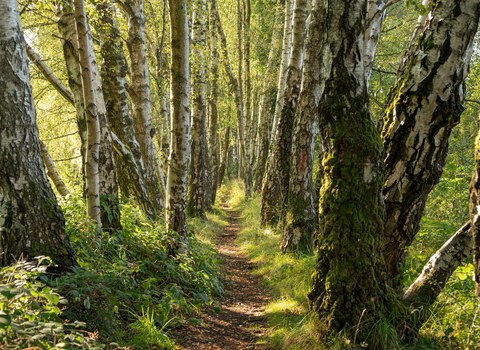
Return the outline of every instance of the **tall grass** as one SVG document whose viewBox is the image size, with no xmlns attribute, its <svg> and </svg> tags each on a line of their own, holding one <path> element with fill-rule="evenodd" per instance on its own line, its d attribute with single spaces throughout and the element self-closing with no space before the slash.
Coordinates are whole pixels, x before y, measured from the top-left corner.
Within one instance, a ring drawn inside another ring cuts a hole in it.
<svg viewBox="0 0 480 350">
<path fill-rule="evenodd" d="M 473 288 L 474 283 L 467 277 L 471 275 L 471 262 L 462 267 L 453 275 L 444 291 L 432 307 L 431 316 L 422 329 L 415 343 L 407 345 L 401 343 L 392 324 L 394 320 L 382 319 L 373 324 L 367 343 L 355 344 L 353 339 L 348 339 L 343 333 L 326 336 L 324 324 L 313 314 L 309 313 L 307 295 L 312 286 L 311 273 L 314 267 L 315 256 L 296 256 L 289 254 L 282 254 L 279 249 L 281 238 L 281 229 L 277 227 L 261 228 L 259 215 L 260 199 L 258 195 L 246 200 L 243 190 L 237 182 L 230 182 L 226 188 L 230 192 L 229 203 L 235 211 L 239 212 L 241 229 L 237 242 L 243 252 L 258 266 L 252 273 L 262 276 L 270 299 L 264 311 L 268 320 L 269 334 L 266 344 L 273 349 L 348 349 L 357 348 L 380 349 L 457 349 L 466 348 L 469 342 L 471 349 L 480 349 L 480 336 L 477 326 L 472 325 L 478 305 Z M 409 250 L 409 257 L 406 268 L 406 287 L 417 277 L 423 266 L 448 236 L 446 232 L 433 237 L 427 234 L 429 229 L 428 223 L 424 222 L 420 237 Z M 479 314 L 476 322 L 480 322 Z"/>
</svg>

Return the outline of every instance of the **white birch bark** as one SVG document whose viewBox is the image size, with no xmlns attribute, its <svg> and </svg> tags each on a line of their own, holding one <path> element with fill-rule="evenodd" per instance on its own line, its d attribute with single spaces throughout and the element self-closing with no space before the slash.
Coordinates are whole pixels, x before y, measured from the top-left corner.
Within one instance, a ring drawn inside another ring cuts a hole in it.
<svg viewBox="0 0 480 350">
<path fill-rule="evenodd" d="M 269 144 L 274 144 L 276 135 L 277 125 L 279 119 L 283 108 L 286 85 L 287 68 L 290 64 L 290 60 L 292 44 L 292 35 L 294 10 L 297 0 L 285 0 L 285 12 L 284 27 L 282 48 L 281 61 L 279 69 L 279 76 L 277 88 L 276 106 L 274 116 L 272 127 L 272 136 Z"/>
<path fill-rule="evenodd" d="M 282 101 L 281 105 L 278 105 L 278 94 L 277 97 L 277 108 L 280 108 L 277 118 L 278 122 L 275 129 L 276 134 L 273 151 L 269 157 L 262 187 L 261 218 L 263 225 L 270 224 L 274 224 L 280 217 L 284 217 L 288 193 L 290 160 L 291 154 L 292 132 L 298 96 L 300 91 L 301 79 L 301 65 L 302 65 L 306 25 L 306 0 L 295 0 L 293 32 L 293 41 L 291 57 L 286 73 L 285 84 L 285 90 L 281 97 Z M 296 248 L 286 240 L 284 235 L 283 250 L 288 249 L 296 250 Z M 286 48 L 290 51 L 289 44 Z"/>
<path fill-rule="evenodd" d="M 448 151 L 448 140 L 454 126 L 458 124 L 464 108 L 463 104 L 465 91 L 464 81 L 468 73 L 468 66 L 473 48 L 473 41 L 477 28 L 480 14 L 479 7 L 480 1 L 467 1 L 454 0 L 438 2 L 427 16 L 424 26 L 414 34 L 410 47 L 403 59 L 397 73 L 397 81 L 390 91 L 382 122 L 382 136 L 384 140 L 384 160 L 387 171 L 384 190 L 386 209 L 385 241 L 384 254 L 391 280 L 399 274 L 399 264 L 404 264 L 406 256 L 405 250 L 413 241 L 418 231 L 428 195 L 439 180 L 442 173 Z"/>
<path fill-rule="evenodd" d="M 187 179 L 190 151 L 190 108 L 189 99 L 190 95 L 189 72 L 189 39 L 186 0 L 169 0 L 171 27 L 171 45 L 172 49 L 171 58 L 171 100 L 172 112 L 170 152 L 166 191 L 166 199 L 167 221 L 168 228 L 177 232 L 182 236 L 185 243 L 187 243 L 186 218 L 187 190 Z"/>
<path fill-rule="evenodd" d="M 0 12 L 2 16 L 0 23 L 0 93 L 2 97 L 0 101 L 0 266 L 6 266 L 20 259 L 31 260 L 40 255 L 50 256 L 61 272 L 77 264 L 74 254 L 65 231 L 65 220 L 46 176 L 41 156 L 39 135 L 36 123 L 35 105 L 33 99 L 28 61 L 18 8 L 17 0 L 5 0 L 0 3 Z"/>
<path fill-rule="evenodd" d="M 86 160 L 85 164 L 86 168 L 86 190 L 87 212 L 89 217 L 99 226 L 101 225 L 100 211 L 99 182 L 98 165 L 99 157 L 100 135 L 100 130 L 93 77 L 91 64 L 90 60 L 91 56 L 90 49 L 91 46 L 88 41 L 87 33 L 88 29 L 87 22 L 83 0 L 73 0 L 74 8 L 76 29 L 78 41 L 78 47 L 82 81 L 82 85 L 86 117 L 87 129 L 87 145 Z"/>
<path fill-rule="evenodd" d="M 146 54 L 145 27 L 145 19 L 143 7 L 143 0 L 127 0 L 123 1 L 117 0 L 117 4 L 124 10 L 128 21 L 128 27 L 127 46 L 130 57 L 131 69 L 131 85 L 128 91 L 131 98 L 132 103 L 134 127 L 136 136 L 140 144 L 140 148 L 146 169 L 146 180 L 151 200 L 157 212 L 162 213 L 164 208 L 161 187 L 157 174 L 155 158 L 155 149 L 152 138 L 153 132 L 151 122 L 151 97 L 149 81 L 149 73 Z"/>
<path fill-rule="evenodd" d="M 235 101 L 239 141 L 239 157 L 241 167 L 244 163 L 245 155 L 245 133 L 243 109 L 242 102 L 241 89 L 238 81 L 233 71 L 230 61 L 227 49 L 227 42 L 226 38 L 217 9 L 216 0 L 211 0 L 211 7 L 212 15 L 215 16 L 217 28 L 220 39 L 224 66 L 235 95 Z"/>
<path fill-rule="evenodd" d="M 64 197 L 70 196 L 70 193 L 56 170 L 55 166 L 49 153 L 47 148 L 44 143 L 40 139 L 40 147 L 42 158 L 44 162 L 46 169 L 46 174 L 52 181 L 60 195 Z"/>
<path fill-rule="evenodd" d="M 254 179 L 254 188 L 255 192 L 260 192 L 261 190 L 266 163 L 269 151 L 269 128 L 270 124 L 269 111 L 272 95 L 272 87 L 274 79 L 273 75 L 275 66 L 275 62 L 281 49 L 280 39 L 283 32 L 282 20 L 284 12 L 285 0 L 277 2 L 277 8 L 273 30 L 272 40 L 269 53 L 265 75 L 260 96 L 259 113 L 259 119 L 257 131 L 257 144 L 256 144 L 258 155 L 256 161 Z"/>
<path fill-rule="evenodd" d="M 191 148 L 191 161 L 189 169 L 189 196 L 187 206 L 187 214 L 194 217 L 206 218 L 206 180 L 207 173 L 206 164 L 208 153 L 206 141 L 206 112 L 205 89 L 205 73 L 204 60 L 206 43 L 205 22 L 206 5 L 204 0 L 197 0 L 195 4 L 195 11 L 192 37 L 193 41 L 192 55 L 193 95 L 192 141 Z"/>
</svg>

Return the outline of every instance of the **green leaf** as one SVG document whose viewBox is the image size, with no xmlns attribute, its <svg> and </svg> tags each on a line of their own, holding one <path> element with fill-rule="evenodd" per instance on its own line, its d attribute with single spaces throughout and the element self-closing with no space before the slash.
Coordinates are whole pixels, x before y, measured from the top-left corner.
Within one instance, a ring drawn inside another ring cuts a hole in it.
<svg viewBox="0 0 480 350">
<path fill-rule="evenodd" d="M 219 305 L 213 307 L 214 311 L 216 314 L 220 314 L 222 311 L 221 306 L 217 306 Z"/>
<path fill-rule="evenodd" d="M 201 323 L 201 320 L 194 318 L 189 318 L 188 321 L 191 325 L 198 325 L 196 324 Z"/>
<path fill-rule="evenodd" d="M 0 329 L 6 329 L 7 327 L 11 325 L 11 320 L 12 322 L 11 316 L 7 314 L 2 314 L 4 315 L 0 315 Z"/>
</svg>

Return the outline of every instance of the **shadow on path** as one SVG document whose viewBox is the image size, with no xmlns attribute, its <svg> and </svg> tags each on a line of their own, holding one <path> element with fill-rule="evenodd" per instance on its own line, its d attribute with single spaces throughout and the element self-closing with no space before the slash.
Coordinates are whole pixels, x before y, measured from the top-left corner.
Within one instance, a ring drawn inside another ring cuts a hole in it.
<svg viewBox="0 0 480 350">
<path fill-rule="evenodd" d="M 264 306 L 267 302 L 260 279 L 251 275 L 254 265 L 248 261 L 235 244 L 235 240 L 240 228 L 238 222 L 238 214 L 230 209 L 222 197 L 222 207 L 228 214 L 229 225 L 224 227 L 222 234 L 217 237 L 216 245 L 224 261 L 223 270 L 227 280 L 231 279 L 231 283 L 225 283 L 226 295 L 221 299 L 222 312 L 216 315 L 210 307 L 197 316 L 203 320 L 205 324 L 195 326 L 189 325 L 174 329 L 169 334 L 182 349 L 202 350 L 219 349 L 225 350 L 256 349 L 266 349 L 262 344 L 255 344 L 258 340 L 266 335 L 266 322 L 264 318 Z"/>
</svg>

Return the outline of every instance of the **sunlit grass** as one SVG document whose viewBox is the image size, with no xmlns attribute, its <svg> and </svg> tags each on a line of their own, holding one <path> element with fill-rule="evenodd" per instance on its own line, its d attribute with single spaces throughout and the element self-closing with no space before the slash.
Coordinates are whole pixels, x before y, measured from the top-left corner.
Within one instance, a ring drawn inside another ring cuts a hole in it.
<svg viewBox="0 0 480 350">
<path fill-rule="evenodd" d="M 430 317 L 422 329 L 419 338 L 412 344 L 402 344 L 393 325 L 394 320 L 382 319 L 373 324 L 369 334 L 369 344 L 354 344 L 354 339 L 347 339 L 344 334 L 326 337 L 324 325 L 315 314 L 309 313 L 307 295 L 312 285 L 310 276 L 316 259 L 312 256 L 302 256 L 298 257 L 280 252 L 281 233 L 277 227 L 261 228 L 259 215 L 260 199 L 258 195 L 245 200 L 243 188 L 236 182 L 229 182 L 224 190 L 230 193 L 229 203 L 232 208 L 241 214 L 240 219 L 241 229 L 237 241 L 242 250 L 257 266 L 253 273 L 262 277 L 270 298 L 265 310 L 268 321 L 269 333 L 267 343 L 271 349 L 352 349 L 356 348 L 381 349 L 455 349 L 466 348 L 469 336 L 471 349 L 477 349 L 480 342 L 478 326 L 471 327 L 478 303 L 474 294 L 474 283 L 471 279 L 471 263 L 456 271 L 432 308 Z M 450 235 L 451 228 L 446 223 L 429 231 L 428 222 L 416 242 L 412 245 L 406 267 L 406 286 L 418 276 L 427 261 Z M 480 321 L 480 315 L 477 315 L 477 325 Z"/>
</svg>

